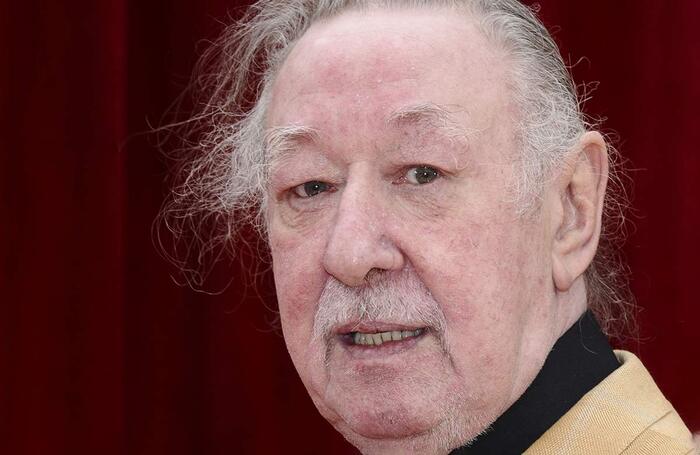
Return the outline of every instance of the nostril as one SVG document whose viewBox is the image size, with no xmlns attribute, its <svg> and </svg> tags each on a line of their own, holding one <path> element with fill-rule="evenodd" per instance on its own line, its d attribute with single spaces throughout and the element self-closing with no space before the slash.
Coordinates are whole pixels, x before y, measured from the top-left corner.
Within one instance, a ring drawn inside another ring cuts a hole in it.
<svg viewBox="0 0 700 455">
<path fill-rule="evenodd" d="M 386 269 L 382 269 L 375 267 L 371 269 L 370 269 L 368 273 L 365 275 L 364 280 L 365 284 L 371 285 L 372 284 L 380 280 L 382 276 Z"/>
</svg>

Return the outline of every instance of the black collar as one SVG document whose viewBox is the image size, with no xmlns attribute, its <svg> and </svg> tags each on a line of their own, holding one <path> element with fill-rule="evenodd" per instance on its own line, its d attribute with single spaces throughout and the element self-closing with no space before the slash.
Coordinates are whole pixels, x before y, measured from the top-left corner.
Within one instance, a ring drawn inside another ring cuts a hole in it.
<svg viewBox="0 0 700 455">
<path fill-rule="evenodd" d="M 606 338 L 589 310 L 555 343 L 542 368 L 532 383 L 515 403 L 491 425 L 487 432 L 480 436 L 468 447 L 457 448 L 450 454 L 459 455 L 485 454 L 494 455 L 521 454 L 541 436 L 585 394 L 593 388 L 619 366 L 618 362 Z"/>
</svg>

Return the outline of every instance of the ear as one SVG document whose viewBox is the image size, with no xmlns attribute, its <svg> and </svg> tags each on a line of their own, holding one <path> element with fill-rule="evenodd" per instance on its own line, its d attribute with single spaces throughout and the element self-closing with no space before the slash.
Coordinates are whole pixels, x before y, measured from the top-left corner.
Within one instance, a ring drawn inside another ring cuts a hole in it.
<svg viewBox="0 0 700 455">
<path fill-rule="evenodd" d="M 604 199 L 609 172 L 607 147 L 604 139 L 599 132 L 587 132 L 581 138 L 572 152 L 556 182 L 556 189 L 559 193 L 553 217 L 554 236 L 552 254 L 553 263 L 552 270 L 554 283 L 557 289 L 562 292 L 568 291 L 576 279 L 583 274 L 595 256 L 600 236 Z"/>
</svg>

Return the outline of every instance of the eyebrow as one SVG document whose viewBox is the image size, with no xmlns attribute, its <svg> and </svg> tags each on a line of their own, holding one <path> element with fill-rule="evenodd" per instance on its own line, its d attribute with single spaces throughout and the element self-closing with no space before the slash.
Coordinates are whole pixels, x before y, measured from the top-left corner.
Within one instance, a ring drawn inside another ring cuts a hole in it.
<svg viewBox="0 0 700 455">
<path fill-rule="evenodd" d="M 308 142 L 316 142 L 319 136 L 318 132 L 313 128 L 301 125 L 289 125 L 270 128 L 264 133 L 264 141 L 266 154 L 271 161 L 275 161 L 284 160 L 286 156 L 294 152 L 296 145 Z"/>
<path fill-rule="evenodd" d="M 456 140 L 466 143 L 470 132 L 456 121 L 452 114 L 458 110 L 451 110 L 444 106 L 429 102 L 404 106 L 392 112 L 387 119 L 387 124 L 399 127 L 410 126 L 421 126 L 439 130 L 451 140 Z M 269 128 L 265 131 L 264 138 L 265 151 L 271 163 L 280 163 L 295 152 L 297 145 L 309 142 L 317 142 L 319 138 L 319 132 L 312 127 L 301 125 L 289 125 Z"/>
<path fill-rule="evenodd" d="M 454 118 L 453 113 L 464 109 L 457 105 L 445 106 L 428 102 L 410 105 L 400 108 L 392 112 L 389 117 L 387 123 L 400 127 L 405 126 L 421 126 L 439 130 L 443 133 L 450 139 L 460 140 L 465 142 L 472 132 L 467 129 L 463 126 Z"/>
</svg>

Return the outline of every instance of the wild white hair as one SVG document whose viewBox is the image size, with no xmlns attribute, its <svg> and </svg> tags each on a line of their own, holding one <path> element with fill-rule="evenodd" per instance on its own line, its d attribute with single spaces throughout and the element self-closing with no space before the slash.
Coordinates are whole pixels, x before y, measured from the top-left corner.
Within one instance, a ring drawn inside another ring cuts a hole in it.
<svg viewBox="0 0 700 455">
<path fill-rule="evenodd" d="M 253 227 L 265 238 L 264 212 L 268 171 L 268 157 L 264 123 L 272 82 L 291 48 L 313 23 L 336 16 L 345 11 L 378 8 L 450 8 L 468 20 L 474 20 L 491 43 L 504 51 L 510 60 L 510 89 L 519 110 L 520 156 L 516 161 L 519 177 L 511 195 L 522 217 L 537 210 L 544 185 L 554 169 L 558 168 L 583 134 L 593 127 L 583 113 L 575 85 L 554 41 L 533 10 L 514 0 L 258 0 L 241 20 L 229 26 L 218 40 L 205 51 L 198 64 L 190 90 L 194 95 L 194 115 L 165 127 L 179 138 L 177 180 L 170 198 L 166 202 L 158 221 L 172 233 L 175 248 L 167 248 L 170 258 L 180 266 L 191 285 L 201 286 L 212 263 L 226 247 L 231 248 L 243 226 Z M 618 250 L 626 198 L 619 180 L 618 156 L 611 146 L 611 177 L 605 205 L 604 224 L 599 251 L 585 275 L 589 305 L 608 334 L 621 335 L 633 327 L 631 312 L 633 305 L 626 281 L 626 269 L 619 259 Z"/>
</svg>

